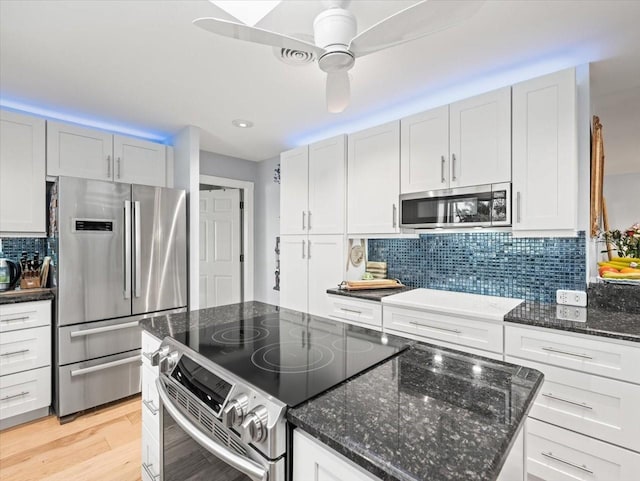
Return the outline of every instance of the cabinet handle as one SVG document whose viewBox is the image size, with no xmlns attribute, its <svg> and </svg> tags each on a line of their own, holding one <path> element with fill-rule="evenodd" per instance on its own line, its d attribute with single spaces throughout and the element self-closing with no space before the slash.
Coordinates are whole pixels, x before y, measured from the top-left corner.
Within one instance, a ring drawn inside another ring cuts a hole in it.
<svg viewBox="0 0 640 481">
<path fill-rule="evenodd" d="M 302 230 L 306 230 L 306 212 L 304 211 L 302 211 Z"/>
<path fill-rule="evenodd" d="M 23 350 L 8 352 L 0 354 L 0 357 L 10 356 L 19 354 L 26 353 L 30 351 L 29 349 L 21 349 Z"/>
<path fill-rule="evenodd" d="M 311 249 L 311 244 L 310 240 L 307 240 L 307 259 L 309 259 L 311 258 L 311 254 L 310 247 Z"/>
<path fill-rule="evenodd" d="M 396 229 L 397 223 L 396 219 L 397 209 L 395 202 L 392 206 L 392 227 Z"/>
<path fill-rule="evenodd" d="M 4 401 L 8 400 L 13 399 L 24 396 L 29 394 L 29 391 L 24 391 L 17 394 L 11 395 L 6 396 L 2 398 L 0 398 L 0 401 Z"/>
<path fill-rule="evenodd" d="M 312 227 L 311 226 L 311 211 L 308 211 L 307 222 L 307 228 L 309 231 Z"/>
<path fill-rule="evenodd" d="M 110 179 L 111 179 L 111 157 L 109 154 L 107 157 L 107 178 Z"/>
<path fill-rule="evenodd" d="M 416 326 L 418 326 L 443 331 L 450 332 L 458 334 L 462 333 L 462 331 L 457 329 L 452 329 L 434 326 L 420 323 L 416 322 L 411 322 Z"/>
<path fill-rule="evenodd" d="M 23 317 L 9 318 L 5 319 L 1 319 L 0 322 L 6 323 L 10 322 L 28 320 L 29 318 L 29 316 L 21 316 Z"/>
<path fill-rule="evenodd" d="M 121 176 L 121 159 L 119 156 L 117 159 L 117 176 L 120 180 Z"/>
<path fill-rule="evenodd" d="M 340 309 L 343 311 L 358 314 L 358 315 L 362 314 L 362 312 L 357 310 L 341 307 Z"/>
<path fill-rule="evenodd" d="M 158 412 L 159 410 L 153 403 L 153 401 L 145 400 L 143 399 L 142 403 L 151 413 L 154 417 Z"/>
<path fill-rule="evenodd" d="M 455 181 L 457 180 L 456 173 L 456 158 L 455 154 L 452 154 L 452 180 Z"/>
<path fill-rule="evenodd" d="M 591 474 L 595 473 L 591 470 L 585 465 L 579 465 L 570 461 L 560 458 L 552 454 L 552 452 L 541 452 L 542 455 L 546 457 L 560 462 L 576 468 Z"/>
<path fill-rule="evenodd" d="M 574 401 L 556 396 L 551 393 L 542 393 L 542 395 L 551 399 L 557 400 L 563 402 L 581 407 L 592 410 L 594 408 L 587 404 Z"/>
<path fill-rule="evenodd" d="M 576 353 L 560 350 L 550 347 L 542 347 L 541 349 L 545 351 L 546 351 L 563 354 L 581 358 L 586 359 L 593 359 L 592 357 L 584 354 Z"/>
<path fill-rule="evenodd" d="M 142 356 L 145 358 L 150 362 L 151 362 L 152 358 L 152 352 L 142 352 Z"/>
<path fill-rule="evenodd" d="M 445 183 L 446 182 L 444 168 L 445 170 L 445 155 L 441 156 L 441 183 Z"/>
<path fill-rule="evenodd" d="M 143 462 L 142 465 L 143 468 L 149 477 L 155 481 L 156 480 L 160 478 L 160 474 L 154 474 L 151 468 L 152 468 L 153 464 L 148 464 Z"/>
<path fill-rule="evenodd" d="M 305 240 L 302 240 L 302 259 L 305 259 Z"/>
<path fill-rule="evenodd" d="M 518 191 L 516 194 L 516 222 L 519 223 L 521 222 L 521 193 Z"/>
</svg>

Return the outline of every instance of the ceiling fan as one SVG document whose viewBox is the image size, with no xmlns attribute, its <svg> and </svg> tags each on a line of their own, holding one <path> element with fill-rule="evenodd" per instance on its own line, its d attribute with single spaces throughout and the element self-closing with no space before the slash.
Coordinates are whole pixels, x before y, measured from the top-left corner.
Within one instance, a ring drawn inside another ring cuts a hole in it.
<svg viewBox="0 0 640 481">
<path fill-rule="evenodd" d="M 196 26 L 213 33 L 240 40 L 282 48 L 312 53 L 316 55 L 320 69 L 327 73 L 326 90 L 327 110 L 335 114 L 341 112 L 349 105 L 350 91 L 350 84 L 348 72 L 354 65 L 355 59 L 406 42 L 446 29 L 470 17 L 478 11 L 485 0 L 423 0 L 384 19 L 358 34 L 356 18 L 347 8 L 351 0 L 323 0 L 326 9 L 316 16 L 313 24 L 314 36 L 314 43 L 237 22 L 213 18 L 199 18 L 192 21 Z"/>
</svg>

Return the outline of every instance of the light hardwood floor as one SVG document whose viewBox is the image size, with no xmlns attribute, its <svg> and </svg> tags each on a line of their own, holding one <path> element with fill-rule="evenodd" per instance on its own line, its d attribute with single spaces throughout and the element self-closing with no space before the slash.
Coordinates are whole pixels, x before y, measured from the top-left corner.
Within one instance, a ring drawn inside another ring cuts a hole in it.
<svg viewBox="0 0 640 481">
<path fill-rule="evenodd" d="M 0 481 L 139 481 L 141 477 L 141 408 L 140 395 L 121 402 L 83 415 L 68 424 L 60 425 L 56 417 L 52 416 L 0 432 Z"/>
</svg>

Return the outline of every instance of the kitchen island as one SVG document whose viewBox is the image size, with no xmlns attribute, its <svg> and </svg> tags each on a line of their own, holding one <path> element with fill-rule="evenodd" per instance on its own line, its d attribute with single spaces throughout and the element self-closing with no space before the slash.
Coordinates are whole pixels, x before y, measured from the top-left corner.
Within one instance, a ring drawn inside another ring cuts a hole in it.
<svg viewBox="0 0 640 481">
<path fill-rule="evenodd" d="M 287 414 L 289 425 L 327 447 L 327 452 L 341 454 L 356 468 L 371 475 L 370 479 L 399 480 L 498 480 L 512 447 L 518 441 L 528 411 L 544 378 L 539 371 L 382 334 L 385 343 L 394 344 L 400 342 L 410 346 L 397 355 L 301 404 L 289 408 Z M 241 319 L 245 321 L 265 315 L 278 315 L 303 322 L 311 320 L 339 325 L 339 321 L 332 321 L 258 302 L 238 304 L 146 319 L 141 322 L 142 329 L 160 339 L 169 336 L 184 344 L 190 343 L 190 333 Z M 298 467 L 308 464 L 294 444 L 293 459 L 293 480 L 307 481 Z M 359 327 L 349 326 L 348 330 L 368 331 Z M 323 467 L 332 473 L 332 465 Z"/>
</svg>

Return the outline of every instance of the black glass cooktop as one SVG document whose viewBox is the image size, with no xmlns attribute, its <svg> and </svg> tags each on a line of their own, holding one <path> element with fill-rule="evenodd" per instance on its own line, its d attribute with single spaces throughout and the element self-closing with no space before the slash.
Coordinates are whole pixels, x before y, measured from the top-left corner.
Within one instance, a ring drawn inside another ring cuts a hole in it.
<svg viewBox="0 0 640 481">
<path fill-rule="evenodd" d="M 397 338 L 389 340 L 381 333 L 334 321 L 317 318 L 292 311 L 281 311 L 223 324 L 214 325 L 190 331 L 183 342 L 213 362 L 292 407 L 309 399 L 404 350 L 408 346 Z"/>
</svg>

